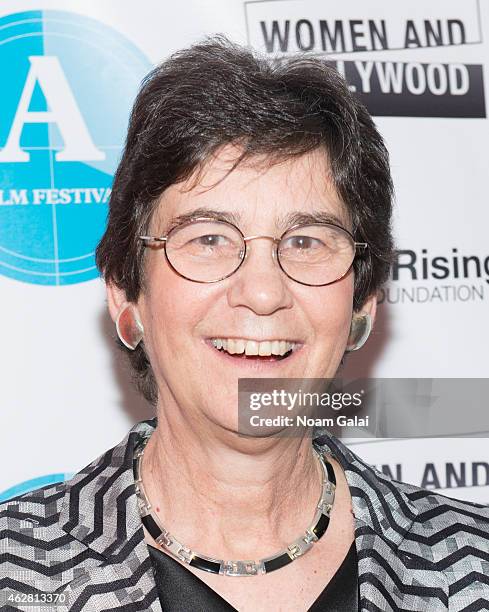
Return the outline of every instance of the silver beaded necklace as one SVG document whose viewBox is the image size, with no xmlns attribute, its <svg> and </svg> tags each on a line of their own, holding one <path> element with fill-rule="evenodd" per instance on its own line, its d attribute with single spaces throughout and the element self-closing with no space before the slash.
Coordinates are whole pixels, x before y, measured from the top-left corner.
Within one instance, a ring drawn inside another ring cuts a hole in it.
<svg viewBox="0 0 489 612">
<path fill-rule="evenodd" d="M 147 497 L 142 480 L 141 467 L 142 459 L 149 436 L 140 439 L 136 447 L 133 463 L 135 486 L 139 509 L 143 525 L 158 545 L 165 549 L 178 559 L 191 566 L 208 572 L 230 576 L 249 576 L 268 573 L 276 570 L 302 556 L 312 548 L 313 544 L 319 540 L 327 530 L 334 501 L 336 485 L 336 480 L 333 467 L 324 454 L 313 447 L 319 459 L 323 473 L 321 494 L 317 505 L 312 523 L 301 536 L 296 539 L 284 549 L 273 555 L 256 561 L 252 560 L 228 560 L 218 559 L 201 554 L 187 547 L 180 542 L 162 526 L 157 516 L 152 510 L 152 506 Z"/>
</svg>

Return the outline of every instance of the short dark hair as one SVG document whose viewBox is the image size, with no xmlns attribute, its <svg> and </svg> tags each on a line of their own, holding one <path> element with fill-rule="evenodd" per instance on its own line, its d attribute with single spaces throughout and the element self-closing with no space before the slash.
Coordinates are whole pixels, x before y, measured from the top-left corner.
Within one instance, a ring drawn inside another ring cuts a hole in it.
<svg viewBox="0 0 489 612">
<path fill-rule="evenodd" d="M 147 232 L 159 198 L 169 186 L 187 179 L 202 168 L 210 157 L 227 144 L 238 144 L 242 152 L 230 171 L 244 159 L 263 155 L 272 163 L 303 155 L 321 147 L 327 152 L 334 186 L 350 212 L 355 240 L 369 243 L 368 256 L 356 258 L 354 264 L 354 310 L 359 310 L 366 300 L 387 280 L 393 256 L 391 216 L 393 190 L 386 147 L 367 110 L 350 91 L 341 75 L 324 60 L 300 55 L 278 61 L 263 57 L 248 48 L 235 44 L 222 35 L 216 35 L 177 52 L 150 72 L 143 82 L 132 109 L 124 151 L 114 178 L 109 207 L 108 225 L 96 251 L 97 266 L 106 280 L 124 290 L 129 301 L 135 302 L 144 288 L 144 248 L 138 236 Z M 142 342 L 130 356 L 140 390 L 151 403 L 156 402 L 158 390 Z"/>
</svg>

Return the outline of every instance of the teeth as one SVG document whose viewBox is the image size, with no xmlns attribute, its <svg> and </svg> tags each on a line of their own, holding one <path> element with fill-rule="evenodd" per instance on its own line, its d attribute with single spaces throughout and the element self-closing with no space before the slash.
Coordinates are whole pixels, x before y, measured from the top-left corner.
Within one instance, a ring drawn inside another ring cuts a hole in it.
<svg viewBox="0 0 489 612">
<path fill-rule="evenodd" d="M 244 340 L 236 340 L 235 343 L 235 352 L 239 354 L 241 354 L 245 351 L 246 343 Z"/>
<path fill-rule="evenodd" d="M 262 356 L 279 355 L 281 356 L 290 351 L 295 349 L 297 345 L 293 342 L 285 340 L 272 340 L 259 342 L 254 340 L 213 338 L 212 343 L 216 349 L 221 349 L 231 354 L 245 354 L 251 356 L 257 355 Z"/>
<path fill-rule="evenodd" d="M 276 355 L 280 355 L 280 341 L 276 340 L 275 339 L 272 343 L 271 350 L 272 354 Z"/>
<path fill-rule="evenodd" d="M 247 341 L 245 345 L 245 354 L 251 356 L 258 355 L 259 349 L 259 343 L 255 341 Z"/>
</svg>

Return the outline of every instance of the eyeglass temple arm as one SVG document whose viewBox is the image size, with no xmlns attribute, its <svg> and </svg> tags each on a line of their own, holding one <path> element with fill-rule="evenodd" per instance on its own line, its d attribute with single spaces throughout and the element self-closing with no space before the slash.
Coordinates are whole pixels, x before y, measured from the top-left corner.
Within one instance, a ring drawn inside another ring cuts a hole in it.
<svg viewBox="0 0 489 612">
<path fill-rule="evenodd" d="M 167 237 L 166 236 L 162 237 L 148 236 L 144 236 L 140 235 L 142 236 L 138 236 L 139 239 L 145 241 L 165 242 L 167 239 Z"/>
</svg>

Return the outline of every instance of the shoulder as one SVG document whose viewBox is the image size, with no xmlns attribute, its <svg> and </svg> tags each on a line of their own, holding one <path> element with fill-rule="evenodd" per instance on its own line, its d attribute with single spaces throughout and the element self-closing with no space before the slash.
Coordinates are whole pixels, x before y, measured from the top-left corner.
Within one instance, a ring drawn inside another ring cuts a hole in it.
<svg viewBox="0 0 489 612">
<path fill-rule="evenodd" d="M 417 525 L 429 531 L 437 531 L 447 528 L 454 532 L 458 529 L 466 528 L 468 538 L 472 534 L 477 539 L 486 540 L 486 546 L 489 539 L 489 505 L 453 498 L 434 491 L 394 479 L 375 468 L 370 466 L 377 479 L 385 486 L 383 490 L 389 492 L 389 497 L 396 500 L 396 503 L 401 504 L 402 500 L 406 500 L 406 504 L 401 505 L 402 509 L 413 519 L 413 526 Z"/>
<path fill-rule="evenodd" d="M 396 540 L 409 537 L 416 538 L 427 547 L 440 541 L 445 537 L 464 538 L 472 545 L 487 551 L 489 543 L 489 505 L 456 499 L 428 489 L 397 480 L 366 462 L 334 436 L 324 435 L 315 441 L 321 447 L 326 446 L 335 458 L 339 460 L 346 474 L 357 514 L 369 523 L 380 533 L 396 533 Z"/>
<path fill-rule="evenodd" d="M 88 563 L 98 562 L 92 552 L 84 545 L 63 529 L 60 523 L 60 515 L 66 492 L 66 483 L 54 484 L 29 492 L 0 504 L 0 583 L 9 588 L 21 589 L 37 587 L 49 592 L 70 582 L 79 570 Z"/>
<path fill-rule="evenodd" d="M 9 500 L 0 504 L 0 538 L 5 536 L 5 531 L 10 533 L 36 526 L 43 528 L 52 527 L 56 529 L 58 522 L 61 505 L 65 494 L 66 487 L 65 483 L 60 483 L 53 485 L 49 485 L 29 492 Z"/>
<path fill-rule="evenodd" d="M 383 549 L 391 567 L 395 561 L 401 564 L 399 573 L 412 584 L 442 587 L 448 598 L 450 610 L 481 609 L 476 605 L 489 602 L 488 564 L 489 560 L 489 505 L 457 499 L 423 488 L 393 479 L 372 466 L 363 465 L 362 474 L 368 484 L 366 493 L 370 503 L 369 516 L 375 516 L 374 529 L 382 533 L 389 545 Z"/>
<path fill-rule="evenodd" d="M 411 554 L 412 558 L 423 558 L 428 564 L 433 562 L 433 567 L 443 571 L 451 584 L 462 578 L 466 580 L 469 575 L 475 581 L 487 582 L 485 588 L 489 588 L 489 582 L 482 577 L 487 575 L 487 564 L 489 560 L 489 506 L 482 504 L 458 499 L 416 486 L 389 478 L 391 489 L 406 500 L 405 511 L 412 521 L 403 541 L 403 549 Z"/>
<path fill-rule="evenodd" d="M 68 539 L 74 539 L 65 532 L 60 524 L 60 514 L 66 496 L 67 482 L 53 484 L 31 491 L 0 504 L 0 541 L 9 538 L 9 551 L 27 546 L 42 548 L 48 542 L 55 541 L 61 546 L 66 544 Z"/>
<path fill-rule="evenodd" d="M 483 534 L 489 537 L 489 505 L 459 499 L 447 496 L 437 492 L 393 479 L 383 475 L 384 478 L 388 478 L 393 487 L 407 497 L 417 511 L 417 522 L 421 521 L 424 523 L 429 520 L 443 523 L 447 522 L 451 523 L 460 521 L 469 524 L 480 525 Z"/>
</svg>

